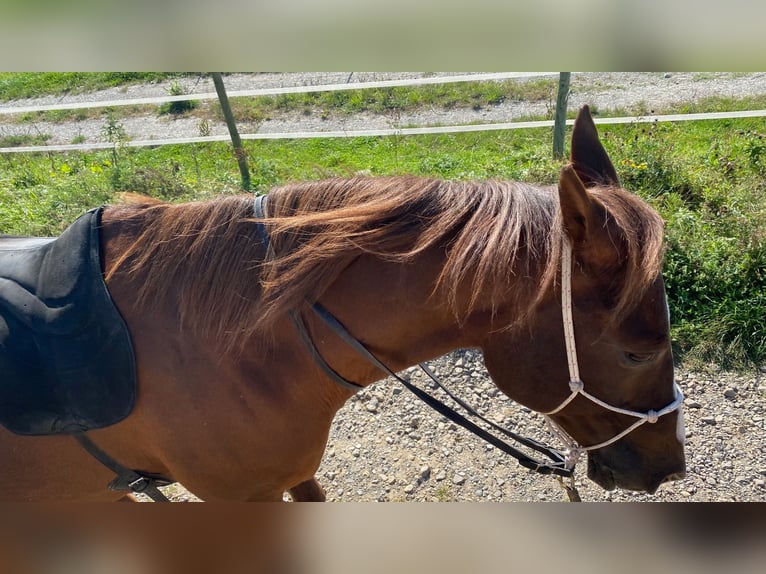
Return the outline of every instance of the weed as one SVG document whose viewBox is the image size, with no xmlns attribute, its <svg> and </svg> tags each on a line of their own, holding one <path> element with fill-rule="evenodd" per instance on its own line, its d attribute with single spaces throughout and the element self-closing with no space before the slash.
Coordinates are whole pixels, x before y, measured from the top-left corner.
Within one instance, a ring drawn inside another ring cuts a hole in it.
<svg viewBox="0 0 766 574">
<path fill-rule="evenodd" d="M 212 133 L 212 126 L 210 122 L 206 119 L 201 119 L 198 124 L 198 132 L 201 137 L 209 137 Z"/>
<path fill-rule="evenodd" d="M 443 484 L 437 488 L 435 492 L 436 498 L 438 502 L 450 502 L 454 500 L 454 496 L 449 485 Z"/>
<path fill-rule="evenodd" d="M 195 109 L 199 104 L 199 102 L 195 100 L 178 100 L 176 101 L 166 102 L 160 106 L 159 111 L 160 115 L 165 114 L 180 115 Z M 186 91 L 178 81 L 173 81 L 168 89 L 168 94 L 171 96 L 179 96 L 186 95 Z"/>
<path fill-rule="evenodd" d="M 752 131 L 743 132 L 740 133 L 744 140 L 744 147 L 746 156 L 752 169 L 761 175 L 766 175 L 766 141 L 763 134 Z"/>
<path fill-rule="evenodd" d="M 107 115 L 105 123 L 102 129 L 102 134 L 106 141 L 112 144 L 112 158 L 114 166 L 118 168 L 120 152 L 128 140 L 127 134 L 122 123 L 117 120 L 111 108 L 107 110 Z"/>
<path fill-rule="evenodd" d="M 121 176 L 119 183 L 119 189 L 123 191 L 129 191 L 165 200 L 175 200 L 189 197 L 190 190 L 182 178 L 176 177 L 181 169 L 180 165 L 172 161 L 167 165 L 160 168 L 150 167 L 142 167 L 131 170 L 126 170 Z"/>
</svg>

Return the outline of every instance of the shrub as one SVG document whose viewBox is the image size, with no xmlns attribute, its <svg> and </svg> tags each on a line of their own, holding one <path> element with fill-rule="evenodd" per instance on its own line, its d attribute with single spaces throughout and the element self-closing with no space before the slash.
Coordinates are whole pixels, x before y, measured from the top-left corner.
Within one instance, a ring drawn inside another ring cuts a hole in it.
<svg viewBox="0 0 766 574">
<path fill-rule="evenodd" d="M 198 105 L 198 101 L 194 100 L 181 100 L 177 101 L 166 102 L 160 106 L 160 115 L 165 114 L 180 115 L 195 109 Z M 168 89 L 169 96 L 177 96 L 186 95 L 186 91 L 178 81 L 173 81 Z"/>
<path fill-rule="evenodd" d="M 627 137 L 609 138 L 620 149 L 612 155 L 621 159 L 618 169 L 624 186 L 640 193 L 658 208 L 666 222 L 667 250 L 664 269 L 676 352 L 687 360 L 697 363 L 712 362 L 727 368 L 763 363 L 766 359 L 766 240 L 766 200 L 764 192 L 762 139 L 755 131 L 726 129 L 727 124 L 722 122 L 714 128 L 701 125 L 682 128 L 668 124 L 626 128 Z"/>
</svg>

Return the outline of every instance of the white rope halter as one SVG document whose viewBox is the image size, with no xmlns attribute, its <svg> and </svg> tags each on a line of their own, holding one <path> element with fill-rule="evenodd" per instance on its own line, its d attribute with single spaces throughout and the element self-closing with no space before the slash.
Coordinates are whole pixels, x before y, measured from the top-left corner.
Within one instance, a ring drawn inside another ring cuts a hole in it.
<svg viewBox="0 0 766 574">
<path fill-rule="evenodd" d="M 564 335 L 570 378 L 569 385 L 571 393 L 559 406 L 550 411 L 543 413 L 551 429 L 568 447 L 565 451 L 567 468 L 574 468 L 580 455 L 585 452 L 595 450 L 613 444 L 645 423 L 654 424 L 660 417 L 679 410 L 677 434 L 679 442 L 683 443 L 685 438 L 683 428 L 682 405 L 684 398 L 680 388 L 676 382 L 674 386 L 675 398 L 670 404 L 657 411 L 638 412 L 613 406 L 603 401 L 584 390 L 584 383 L 580 378 L 574 332 L 574 325 L 572 317 L 572 288 L 571 284 L 572 266 L 572 249 L 568 239 L 564 237 L 562 249 L 561 294 Z M 637 418 L 636 422 L 610 439 L 587 447 L 581 446 L 559 425 L 549 417 L 561 411 L 579 395 L 608 410 Z"/>
</svg>

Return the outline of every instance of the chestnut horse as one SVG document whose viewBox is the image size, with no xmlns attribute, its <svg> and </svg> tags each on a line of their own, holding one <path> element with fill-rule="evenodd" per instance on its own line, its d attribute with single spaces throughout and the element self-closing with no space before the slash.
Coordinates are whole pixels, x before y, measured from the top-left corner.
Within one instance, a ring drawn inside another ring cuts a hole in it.
<svg viewBox="0 0 766 574">
<path fill-rule="evenodd" d="M 268 192 L 265 219 L 255 219 L 252 196 L 237 196 L 190 204 L 147 203 L 106 207 L 102 216 L 101 238 L 103 269 L 110 294 L 128 326 L 135 349 L 139 393 L 132 413 L 119 423 L 87 433 L 92 441 L 124 466 L 176 480 L 204 500 L 280 500 L 288 490 L 295 500 L 323 500 L 323 491 L 313 477 L 320 464 L 334 415 L 354 392 L 338 384 L 318 364 L 290 317 L 291 311 L 301 316 L 318 354 L 340 376 L 365 387 L 386 375 L 358 354 L 311 311 L 318 301 L 383 363 L 396 371 L 459 348 L 480 348 L 493 382 L 511 399 L 546 414 L 588 453 L 588 476 L 602 487 L 654 492 L 663 482 L 683 477 L 685 469 L 680 403 L 674 382 L 666 298 L 661 274 L 663 231 L 661 218 L 636 196 L 623 190 L 586 107 L 573 126 L 571 162 L 561 170 L 558 187 L 539 187 L 513 182 L 452 182 L 412 177 L 361 177 L 288 185 Z M 14 500 L 111 500 L 125 495 L 106 488 L 115 475 L 82 449 L 71 436 L 17 436 L 0 427 L 0 498 Z M 570 296 L 571 327 L 565 335 L 562 301 L 563 281 Z M 571 278 L 558 279 L 571 262 Z"/>
</svg>

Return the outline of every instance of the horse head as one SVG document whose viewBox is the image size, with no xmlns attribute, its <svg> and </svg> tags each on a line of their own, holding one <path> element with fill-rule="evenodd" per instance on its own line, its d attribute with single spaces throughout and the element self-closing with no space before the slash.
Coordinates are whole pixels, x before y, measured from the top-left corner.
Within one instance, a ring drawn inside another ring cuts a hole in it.
<svg viewBox="0 0 766 574">
<path fill-rule="evenodd" d="M 675 383 L 669 331 L 669 316 L 661 270 L 663 224 L 658 214 L 636 196 L 622 189 L 615 170 L 599 138 L 588 108 L 582 108 L 575 122 L 572 138 L 571 162 L 561 170 L 558 188 L 560 210 L 552 234 L 560 234 L 560 252 L 551 257 L 563 272 L 554 275 L 524 325 L 492 332 L 482 346 L 486 366 L 497 385 L 511 398 L 541 413 L 547 413 L 574 450 L 588 453 L 588 476 L 602 487 L 654 492 L 664 482 L 684 477 L 685 468 L 682 399 Z M 571 327 L 564 328 L 568 305 L 571 309 Z M 571 279 L 563 268 L 571 266 Z"/>
</svg>

